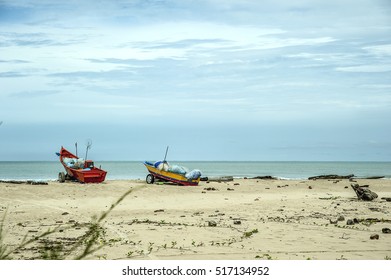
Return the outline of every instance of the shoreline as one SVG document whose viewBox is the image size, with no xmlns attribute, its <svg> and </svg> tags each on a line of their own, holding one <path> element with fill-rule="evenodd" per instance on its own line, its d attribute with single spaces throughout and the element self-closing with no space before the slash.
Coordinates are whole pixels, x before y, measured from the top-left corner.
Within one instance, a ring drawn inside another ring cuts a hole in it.
<svg viewBox="0 0 391 280">
<path fill-rule="evenodd" d="M 330 260 L 343 259 L 358 260 L 362 259 L 381 260 L 391 258 L 391 234 L 382 233 L 382 228 L 391 228 L 389 218 L 391 203 L 381 198 L 391 197 L 391 181 L 380 179 L 356 179 L 360 185 L 369 185 L 369 189 L 377 193 L 379 197 L 372 201 L 360 201 L 350 186 L 351 182 L 347 179 L 337 180 L 281 180 L 236 179 L 228 182 L 202 182 L 195 187 L 160 184 L 147 185 L 143 180 L 108 180 L 100 184 L 91 184 L 48 182 L 48 185 L 36 185 L 0 183 L 0 217 L 6 215 L 4 224 L 6 244 L 12 249 L 26 235 L 33 237 L 57 226 L 64 229 L 47 238 L 48 244 L 62 244 L 65 248 L 84 234 L 93 217 L 107 210 L 124 192 L 133 191 L 114 208 L 102 223 L 105 233 L 101 240 L 105 246 L 88 259 L 115 259 L 170 260 L 177 259 L 208 260 L 219 259 L 244 260 L 265 259 L 288 260 Z M 12 255 L 12 259 L 40 259 L 39 247 L 44 243 L 39 243 Z M 370 239 L 377 234 L 380 239 Z M 358 221 L 350 225 L 348 221 Z"/>
<path fill-rule="evenodd" d="M 323 180 L 338 180 L 345 179 L 343 174 L 340 178 L 315 178 L 310 177 L 306 178 L 290 178 L 266 175 L 252 177 L 242 176 L 244 177 L 233 176 L 229 176 L 225 175 L 223 176 L 211 176 L 212 179 L 209 180 L 205 179 L 200 181 L 210 181 L 208 182 L 217 181 L 226 181 L 226 179 L 219 180 L 218 177 L 223 178 L 230 177 L 233 179 L 227 181 L 240 180 L 262 180 L 266 181 L 270 180 L 293 181 L 301 181 L 306 180 L 310 181 Z M 41 183 L 58 182 L 58 179 L 14 179 L 0 178 L 0 183 L 13 183 L 17 184 L 30 183 Z M 356 180 L 391 180 L 391 177 L 380 176 L 360 177 L 356 177 L 354 176 L 349 179 Z M 145 178 L 115 178 L 113 179 L 107 179 L 103 182 L 124 181 L 133 181 L 138 182 L 140 181 L 145 182 Z M 333 175 L 320 175 L 312 177 L 327 176 L 335 176 Z M 260 178 L 262 177 L 271 177 L 269 178 Z M 208 178 L 207 176 L 203 178 Z"/>
<path fill-rule="evenodd" d="M 183 165 L 190 169 L 201 169 L 202 177 L 225 176 L 232 176 L 239 179 L 245 177 L 250 178 L 258 176 L 271 176 L 289 180 L 303 180 L 313 176 L 324 174 L 337 174 L 344 175 L 353 174 L 359 178 L 381 175 L 391 179 L 391 163 L 359 163 L 355 162 L 349 163 L 323 162 L 311 163 L 305 162 L 301 163 L 273 162 L 250 162 L 246 163 L 232 162 L 200 162 L 196 163 L 184 162 Z M 27 180 L 57 180 L 59 172 L 64 172 L 63 166 L 58 162 L 52 162 L 43 163 L 36 162 L 24 163 L 5 163 L 0 162 L 0 179 Z M 106 179 L 111 180 L 145 179 L 148 173 L 144 165 L 138 162 L 108 162 L 102 165 L 102 168 L 108 172 Z"/>
</svg>

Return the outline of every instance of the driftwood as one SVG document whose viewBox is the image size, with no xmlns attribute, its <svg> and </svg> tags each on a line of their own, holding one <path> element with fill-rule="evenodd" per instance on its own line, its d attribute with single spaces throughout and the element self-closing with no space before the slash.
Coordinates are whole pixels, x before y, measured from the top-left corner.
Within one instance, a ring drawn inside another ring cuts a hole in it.
<svg viewBox="0 0 391 280">
<path fill-rule="evenodd" d="M 337 175 L 332 174 L 328 175 L 322 175 L 310 177 L 309 176 L 308 180 L 325 179 L 349 179 L 355 176 L 353 175 L 355 174 L 345 175 L 347 176 L 341 175 Z"/>
<path fill-rule="evenodd" d="M 381 179 L 385 177 L 386 176 L 372 176 L 363 178 L 364 179 Z"/>
<path fill-rule="evenodd" d="M 229 181 L 233 181 L 233 176 L 210 176 L 209 178 L 208 176 L 208 181 L 223 182 Z"/>
<path fill-rule="evenodd" d="M 371 201 L 378 197 L 378 195 L 374 192 L 371 191 L 367 188 L 363 188 L 357 184 L 351 184 L 351 186 L 355 192 L 359 200 L 370 201 Z"/>
<path fill-rule="evenodd" d="M 252 179 L 256 179 L 269 180 L 277 180 L 278 178 L 271 176 L 258 176 L 250 178 Z"/>
<path fill-rule="evenodd" d="M 22 184 L 39 185 L 48 185 L 48 183 L 47 182 L 39 181 L 35 181 L 29 180 L 25 181 L 17 180 L 0 180 L 0 183 L 18 184 Z"/>
</svg>

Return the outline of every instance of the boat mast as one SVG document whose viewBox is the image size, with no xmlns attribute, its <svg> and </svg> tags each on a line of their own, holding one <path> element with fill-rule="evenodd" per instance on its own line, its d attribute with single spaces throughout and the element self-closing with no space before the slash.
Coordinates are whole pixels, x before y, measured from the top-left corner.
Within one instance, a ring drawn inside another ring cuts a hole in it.
<svg viewBox="0 0 391 280">
<path fill-rule="evenodd" d="M 86 144 L 87 148 L 86 146 L 86 153 L 85 160 L 87 160 L 87 155 L 88 151 L 90 148 L 92 144 L 92 140 L 88 140 Z"/>
<path fill-rule="evenodd" d="M 162 162 L 166 162 L 167 153 L 168 153 L 169 146 L 167 146 L 165 154 L 164 161 Z"/>
</svg>

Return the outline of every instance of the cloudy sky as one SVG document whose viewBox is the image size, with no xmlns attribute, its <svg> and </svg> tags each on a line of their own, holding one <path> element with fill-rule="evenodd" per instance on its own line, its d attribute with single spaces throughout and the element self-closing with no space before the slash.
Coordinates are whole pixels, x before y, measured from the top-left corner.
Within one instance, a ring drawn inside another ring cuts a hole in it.
<svg viewBox="0 0 391 280">
<path fill-rule="evenodd" d="M 98 160 L 139 160 L 160 158 L 170 144 L 170 159 L 181 160 L 391 160 L 391 0 L 385 0 L 276 0 L 87 0 L 83 1 L 25 0 L 0 0 L 0 123 L 0 160 L 56 160 L 54 153 L 63 145 L 72 150 L 76 141 L 83 147 L 88 139 L 92 140 L 91 156 Z"/>
</svg>

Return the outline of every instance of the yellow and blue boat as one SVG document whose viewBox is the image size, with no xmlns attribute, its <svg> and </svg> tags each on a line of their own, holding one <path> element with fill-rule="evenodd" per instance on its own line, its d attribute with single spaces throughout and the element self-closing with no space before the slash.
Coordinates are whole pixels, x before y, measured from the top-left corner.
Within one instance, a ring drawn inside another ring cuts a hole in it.
<svg viewBox="0 0 391 280">
<path fill-rule="evenodd" d="M 149 184 L 153 184 L 157 180 L 174 183 L 179 185 L 188 186 L 196 186 L 199 184 L 201 173 L 199 170 L 194 170 L 187 172 L 183 167 L 177 166 L 171 166 L 165 161 L 160 161 L 153 163 L 146 161 L 145 160 L 144 164 L 147 169 L 149 173 L 146 177 L 146 182 Z"/>
</svg>

